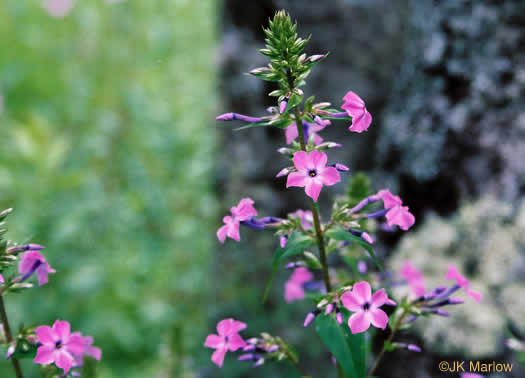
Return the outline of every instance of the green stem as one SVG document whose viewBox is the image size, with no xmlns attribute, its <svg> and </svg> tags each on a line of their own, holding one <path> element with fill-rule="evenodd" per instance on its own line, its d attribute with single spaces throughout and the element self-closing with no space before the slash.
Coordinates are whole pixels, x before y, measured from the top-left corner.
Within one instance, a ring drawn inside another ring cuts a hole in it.
<svg viewBox="0 0 525 378">
<path fill-rule="evenodd" d="M 321 228 L 319 211 L 315 202 L 311 199 L 311 208 L 318 249 L 319 251 L 323 275 L 323 280 L 328 294 L 332 289 L 331 285 L 324 239 L 323 232 Z M 295 121 L 298 133 L 299 142 L 302 150 L 306 152 L 307 151 L 301 114 L 299 106 L 295 106 Z M 287 75 L 290 92 L 293 92 L 294 88 L 294 80 L 292 75 L 288 70 Z M 341 365 L 337 361 L 337 370 L 339 378 L 344 378 L 345 376 Z"/>
<path fill-rule="evenodd" d="M 385 345 L 391 343 L 395 335 L 402 323 L 402 322 L 408 313 L 406 309 L 403 309 L 403 311 L 397 320 L 392 329 L 392 331 L 387 339 L 384 343 L 382 348 L 367 376 L 367 378 L 370 378 L 378 366 L 386 350 Z"/>
<path fill-rule="evenodd" d="M 0 294 L 0 316 L 6 336 L 9 345 L 14 341 L 9 324 L 3 298 Z M 17 378 L 23 378 L 23 374 L 19 362 L 16 358 L 12 357 L 10 359 L 13 365 L 15 372 Z"/>
</svg>

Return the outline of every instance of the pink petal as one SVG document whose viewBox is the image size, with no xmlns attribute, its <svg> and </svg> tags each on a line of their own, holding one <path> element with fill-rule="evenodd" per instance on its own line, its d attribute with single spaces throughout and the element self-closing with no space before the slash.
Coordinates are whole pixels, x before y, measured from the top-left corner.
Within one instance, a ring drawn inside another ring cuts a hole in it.
<svg viewBox="0 0 525 378">
<path fill-rule="evenodd" d="M 238 221 L 234 221 L 227 226 L 227 236 L 239 242 L 240 240 L 239 228 L 240 224 Z"/>
<path fill-rule="evenodd" d="M 83 354 L 87 344 L 86 341 L 79 333 L 75 332 L 69 337 L 69 339 L 66 345 L 68 353 L 69 352 L 72 354 L 78 355 L 82 355 Z"/>
<path fill-rule="evenodd" d="M 41 346 L 37 349 L 37 353 L 35 358 L 32 362 L 45 365 L 52 363 L 54 361 L 55 351 L 56 350 L 54 345 L 43 345 L 45 346 Z"/>
<path fill-rule="evenodd" d="M 286 143 L 289 144 L 298 137 L 298 133 L 297 128 L 295 123 L 294 123 L 285 128 Z"/>
<path fill-rule="evenodd" d="M 472 298 L 478 302 L 480 302 L 482 298 L 482 297 L 481 293 L 478 292 L 473 290 L 467 289 L 465 291 L 467 295 L 471 296 Z"/>
<path fill-rule="evenodd" d="M 353 118 L 351 126 L 350 125 L 349 130 L 355 132 L 360 133 L 367 130 L 370 125 L 372 121 L 372 117 L 370 113 L 365 109 L 364 113 L 356 118 Z"/>
<path fill-rule="evenodd" d="M 225 225 L 221 227 L 220 227 L 217 232 L 216 234 L 218 239 L 221 243 L 224 243 L 227 235 L 228 227 L 229 226 Z"/>
<path fill-rule="evenodd" d="M 289 303 L 295 300 L 300 300 L 304 299 L 304 290 L 300 284 L 299 286 L 296 282 L 287 281 L 285 284 L 285 300 L 288 304 Z"/>
<path fill-rule="evenodd" d="M 233 321 L 230 329 L 231 334 L 240 332 L 241 331 L 247 328 L 247 327 L 246 323 L 240 321 L 234 320 Z"/>
<path fill-rule="evenodd" d="M 214 348 L 216 349 L 225 342 L 223 338 L 219 336 L 214 334 L 211 334 L 207 336 L 207 337 L 204 344 L 205 347 Z"/>
<path fill-rule="evenodd" d="M 388 299 L 388 297 L 385 291 L 385 289 L 381 289 L 374 293 L 374 294 L 371 299 L 371 304 L 375 307 L 380 307 L 384 304 L 385 304 Z"/>
<path fill-rule="evenodd" d="M 231 330 L 233 326 L 233 322 L 234 322 L 233 318 L 228 318 L 220 321 L 217 325 L 217 329 L 218 335 L 224 337 L 229 336 L 232 332 Z"/>
<path fill-rule="evenodd" d="M 363 310 L 354 314 L 349 318 L 348 323 L 349 326 L 351 330 L 352 334 L 360 333 L 366 331 L 370 326 L 370 321 Z"/>
<path fill-rule="evenodd" d="M 254 202 L 251 198 L 244 198 L 242 199 L 241 199 L 238 205 L 234 209 L 236 210 L 232 211 L 232 212 L 236 218 L 237 219 L 242 221 L 247 219 L 252 216 L 256 216 L 257 215 L 257 211 L 256 210 L 253 206 Z"/>
<path fill-rule="evenodd" d="M 354 113 L 364 109 L 365 107 L 365 103 L 355 92 L 351 91 L 349 91 L 343 98 L 344 105 L 341 107 L 344 109 L 350 111 Z"/>
<path fill-rule="evenodd" d="M 363 303 L 357 298 L 355 296 L 351 291 L 347 291 L 341 296 L 341 300 L 344 306 L 350 311 L 354 312 L 358 312 L 362 311 L 362 307 Z"/>
<path fill-rule="evenodd" d="M 63 369 L 65 374 L 66 373 L 70 370 L 70 369 L 73 364 L 74 360 L 74 358 L 68 352 L 61 350 L 57 350 L 55 354 L 55 362 L 56 366 Z"/>
<path fill-rule="evenodd" d="M 90 356 L 94 358 L 98 361 L 100 361 L 102 357 L 102 351 L 100 348 L 93 346 L 88 346 L 86 349 L 85 353 Z"/>
<path fill-rule="evenodd" d="M 379 191 L 376 195 L 376 196 L 380 197 L 383 201 L 385 209 L 389 209 L 398 205 L 402 205 L 402 201 L 399 196 L 393 195 L 388 189 L 384 189 Z"/>
<path fill-rule="evenodd" d="M 335 184 L 340 181 L 341 181 L 340 175 L 336 168 L 334 167 L 325 167 L 320 175 L 321 179 L 324 185 L 331 186 Z"/>
<path fill-rule="evenodd" d="M 415 217 L 408 211 L 408 207 L 397 206 L 390 209 L 386 215 L 387 224 L 390 226 L 397 225 L 403 230 L 408 230 L 415 222 Z"/>
<path fill-rule="evenodd" d="M 314 145 L 316 145 L 316 146 L 322 143 L 323 142 L 323 138 L 317 134 L 314 134 Z"/>
<path fill-rule="evenodd" d="M 319 170 L 325 166 L 327 162 L 327 156 L 326 154 L 316 150 L 312 151 L 311 151 L 308 157 L 309 159 L 309 164 L 308 165 L 310 169 L 310 165 L 311 163 L 311 168 Z"/>
<path fill-rule="evenodd" d="M 382 310 L 377 308 L 373 309 L 368 310 L 368 316 L 372 324 L 373 325 L 378 328 L 385 329 L 388 323 L 388 317 L 386 313 Z"/>
<path fill-rule="evenodd" d="M 304 151 L 297 151 L 296 153 L 295 151 L 293 158 L 294 166 L 299 170 L 307 170 L 307 166 L 309 161 L 308 156 L 308 154 Z"/>
<path fill-rule="evenodd" d="M 47 263 L 46 263 L 42 265 L 40 265 L 36 270 L 36 274 L 38 279 L 38 283 L 40 287 L 41 286 L 47 283 L 48 283 L 48 267 L 49 267 Z"/>
<path fill-rule="evenodd" d="M 370 302 L 371 298 L 371 288 L 369 283 L 365 281 L 361 281 L 353 285 L 352 292 L 353 293 L 355 298 L 362 303 Z"/>
<path fill-rule="evenodd" d="M 295 187 L 304 187 L 306 184 L 305 180 L 309 177 L 302 172 L 291 172 L 287 177 L 287 181 L 286 186 L 287 188 L 292 186 Z"/>
<path fill-rule="evenodd" d="M 46 325 L 42 326 L 40 326 L 35 329 L 35 332 L 39 340 L 42 344 L 50 344 L 54 345 L 57 340 L 58 342 L 58 335 L 56 335 L 52 328 Z"/>
<path fill-rule="evenodd" d="M 219 349 L 218 349 L 213 353 L 211 358 L 212 362 L 213 362 L 220 367 L 222 367 L 225 355 L 227 351 L 227 348 L 221 348 Z"/>
<path fill-rule="evenodd" d="M 70 333 L 70 326 L 69 322 L 65 321 L 56 320 L 54 324 L 53 325 L 53 329 L 54 333 L 59 337 L 57 338 L 63 342 L 69 339 Z"/>
<path fill-rule="evenodd" d="M 445 276 L 445 279 L 452 280 L 456 280 L 458 285 L 462 287 L 467 287 L 470 285 L 469 280 L 459 273 L 457 269 L 452 265 L 449 265 L 448 268 L 447 272 Z"/>
<path fill-rule="evenodd" d="M 5 280 L 2 274 L 0 274 L 0 284 L 4 284 L 5 282 Z"/>
<path fill-rule="evenodd" d="M 314 202 L 317 202 L 318 197 L 322 188 L 323 184 L 317 180 L 313 179 L 309 179 L 311 180 L 306 180 L 305 191 L 308 196 L 312 198 Z"/>
<path fill-rule="evenodd" d="M 233 352 L 245 346 L 246 346 L 246 344 L 242 337 L 236 333 L 232 334 L 229 338 L 228 345 L 229 350 Z"/>
<path fill-rule="evenodd" d="M 313 276 L 311 272 L 307 269 L 303 267 L 300 267 L 295 269 L 290 278 L 290 281 L 292 281 L 298 284 L 302 284 L 311 280 L 312 280 Z"/>
</svg>

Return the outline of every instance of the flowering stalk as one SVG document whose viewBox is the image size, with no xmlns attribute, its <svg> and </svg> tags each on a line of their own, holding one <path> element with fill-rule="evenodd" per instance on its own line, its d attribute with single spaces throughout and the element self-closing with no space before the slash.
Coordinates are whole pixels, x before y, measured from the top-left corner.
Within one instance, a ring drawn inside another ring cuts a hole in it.
<svg viewBox="0 0 525 378">
<path fill-rule="evenodd" d="M 319 212 L 316 203 L 310 198 L 316 239 L 317 239 L 317 245 L 319 250 L 324 282 L 327 292 L 332 291 L 329 274 L 323 233 L 321 229 Z M 298 137 L 301 148 L 301 150 L 307 152 L 304 134 L 304 130 L 302 126 L 302 119 L 298 104 L 295 107 L 295 113 L 296 125 L 299 137 Z M 290 70 L 287 70 L 287 75 L 289 86 L 293 92 L 293 84 L 294 80 Z"/>
<path fill-rule="evenodd" d="M 8 320 L 2 295 L 0 295 L 0 316 L 8 344 L 13 344 L 14 340 Z M 11 357 L 12 364 L 17 378 L 24 378 L 23 373 L 19 361 L 15 357 Z"/>
</svg>

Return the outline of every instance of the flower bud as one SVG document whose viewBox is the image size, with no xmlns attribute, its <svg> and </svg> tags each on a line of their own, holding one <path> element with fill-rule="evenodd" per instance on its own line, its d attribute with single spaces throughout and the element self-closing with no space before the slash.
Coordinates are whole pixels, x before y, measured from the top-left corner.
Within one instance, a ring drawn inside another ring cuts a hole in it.
<svg viewBox="0 0 525 378">
<path fill-rule="evenodd" d="M 278 153 L 285 155 L 291 155 L 293 152 L 293 150 L 289 148 L 282 147 L 277 150 Z"/>
<path fill-rule="evenodd" d="M 422 351 L 420 347 L 416 345 L 412 344 L 409 344 L 407 347 L 408 350 L 411 351 L 416 352 L 420 352 Z"/>
<path fill-rule="evenodd" d="M 325 314 L 328 315 L 332 313 L 334 309 L 334 305 L 333 303 L 329 303 L 326 307 L 325 310 Z"/>
<path fill-rule="evenodd" d="M 6 357 L 6 359 L 8 359 L 14 354 L 16 347 L 16 343 L 11 343 L 7 350 Z"/>
<path fill-rule="evenodd" d="M 336 308 L 336 320 L 339 325 L 343 325 L 342 324 L 344 320 L 343 314 L 340 312 L 339 308 Z"/>
<path fill-rule="evenodd" d="M 282 114 L 283 114 L 287 107 L 288 103 L 288 99 L 285 98 L 284 100 L 280 102 L 279 107 L 279 113 Z"/>
</svg>

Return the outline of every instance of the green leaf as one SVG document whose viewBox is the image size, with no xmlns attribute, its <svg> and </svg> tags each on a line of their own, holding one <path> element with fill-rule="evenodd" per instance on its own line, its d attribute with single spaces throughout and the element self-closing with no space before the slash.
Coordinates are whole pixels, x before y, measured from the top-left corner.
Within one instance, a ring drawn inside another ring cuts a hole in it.
<svg viewBox="0 0 525 378">
<path fill-rule="evenodd" d="M 361 378 L 365 377 L 366 371 L 366 366 L 365 362 L 366 354 L 366 346 L 364 338 L 364 333 L 352 335 L 346 323 L 340 326 L 332 315 L 327 315 L 321 314 L 316 317 L 316 330 L 325 344 L 336 359 L 343 369 L 347 378 Z"/>
<path fill-rule="evenodd" d="M 299 104 L 300 104 L 303 99 L 304 96 L 297 93 L 292 93 L 288 101 L 288 103 L 286 108 L 286 112 L 287 112 L 292 109 Z"/>
<path fill-rule="evenodd" d="M 285 248 L 278 248 L 275 252 L 273 258 L 272 267 L 272 271 L 264 292 L 263 303 L 266 299 L 270 289 L 276 272 L 279 267 L 284 259 L 301 253 L 307 248 L 315 244 L 315 241 L 311 237 L 304 234 L 298 231 L 293 231 L 288 239 Z"/>
<path fill-rule="evenodd" d="M 352 234 L 344 228 L 338 226 L 331 229 L 327 231 L 326 236 L 335 240 L 342 241 L 346 241 L 353 242 L 363 247 L 368 253 L 378 268 L 383 274 L 385 279 L 391 284 L 391 283 L 382 266 L 376 256 L 371 245 L 359 237 Z"/>
</svg>

